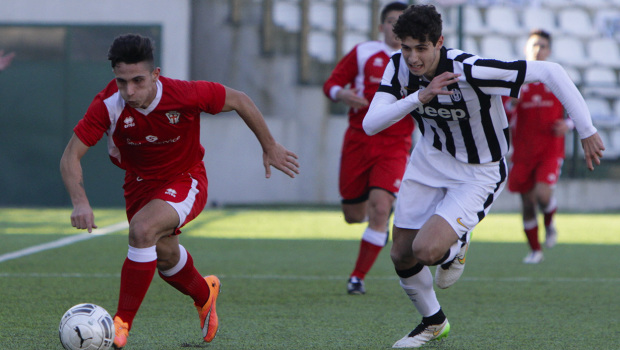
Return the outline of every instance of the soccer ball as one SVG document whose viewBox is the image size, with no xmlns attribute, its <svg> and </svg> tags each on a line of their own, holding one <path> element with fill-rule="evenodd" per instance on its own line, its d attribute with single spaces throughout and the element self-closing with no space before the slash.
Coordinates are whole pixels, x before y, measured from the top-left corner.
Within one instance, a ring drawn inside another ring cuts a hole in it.
<svg viewBox="0 0 620 350">
<path fill-rule="evenodd" d="M 115 333 L 113 320 L 107 311 L 103 308 L 97 305 L 89 303 L 74 305 L 62 316 L 59 327 L 59 335 L 62 346 L 67 350 L 107 350 L 111 347 Z"/>
</svg>

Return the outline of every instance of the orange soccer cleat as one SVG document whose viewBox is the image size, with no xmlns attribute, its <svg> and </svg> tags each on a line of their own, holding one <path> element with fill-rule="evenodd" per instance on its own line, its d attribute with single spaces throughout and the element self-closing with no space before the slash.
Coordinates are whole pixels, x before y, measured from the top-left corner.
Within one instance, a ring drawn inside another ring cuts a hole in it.
<svg viewBox="0 0 620 350">
<path fill-rule="evenodd" d="M 205 276 L 204 278 L 207 283 L 210 290 L 210 296 L 206 303 L 202 307 L 194 304 L 199 314 L 200 322 L 200 326 L 202 330 L 202 334 L 205 342 L 211 342 L 215 337 L 218 330 L 219 323 L 216 311 L 216 301 L 219 295 L 221 285 L 220 281 L 215 275 Z"/>
</svg>

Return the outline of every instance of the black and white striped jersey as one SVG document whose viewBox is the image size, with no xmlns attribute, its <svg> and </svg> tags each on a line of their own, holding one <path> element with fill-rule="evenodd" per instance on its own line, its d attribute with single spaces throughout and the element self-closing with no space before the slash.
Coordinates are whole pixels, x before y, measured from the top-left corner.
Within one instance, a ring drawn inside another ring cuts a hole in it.
<svg viewBox="0 0 620 350">
<path fill-rule="evenodd" d="M 507 62 L 483 58 L 454 49 L 442 47 L 440 59 L 435 75 L 439 75 L 446 71 L 461 74 L 458 82 L 447 87 L 453 91 L 453 95 L 438 95 L 428 103 L 417 107 L 409 113 L 416 119 L 423 137 L 420 142 L 428 142 L 441 151 L 447 153 L 462 162 L 478 164 L 501 160 L 509 150 L 509 127 L 501 99 L 501 95 L 517 97 L 521 86 L 525 80 L 527 61 Z M 400 52 L 392 56 L 391 61 L 386 68 L 379 91 L 388 93 L 399 99 L 403 98 L 428 86 L 429 80 L 411 74 Z"/>
</svg>

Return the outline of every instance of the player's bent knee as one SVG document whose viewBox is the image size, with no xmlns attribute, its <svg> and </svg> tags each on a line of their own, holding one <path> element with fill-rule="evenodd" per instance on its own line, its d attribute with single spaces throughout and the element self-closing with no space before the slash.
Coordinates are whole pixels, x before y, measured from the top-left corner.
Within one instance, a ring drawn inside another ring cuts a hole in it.
<svg viewBox="0 0 620 350">
<path fill-rule="evenodd" d="M 441 253 L 425 247 L 420 248 L 414 248 L 413 254 L 418 262 L 424 265 L 428 266 L 432 266 L 444 256 L 445 252 Z"/>
<path fill-rule="evenodd" d="M 360 223 L 364 222 L 366 220 L 366 216 L 364 214 L 356 213 L 344 213 L 344 216 L 345 222 L 349 224 Z"/>
</svg>

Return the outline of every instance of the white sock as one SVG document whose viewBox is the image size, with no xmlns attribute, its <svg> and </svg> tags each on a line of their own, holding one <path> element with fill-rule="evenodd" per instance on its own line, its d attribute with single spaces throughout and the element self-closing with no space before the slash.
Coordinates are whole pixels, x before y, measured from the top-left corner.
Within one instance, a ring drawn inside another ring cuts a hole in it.
<svg viewBox="0 0 620 350">
<path fill-rule="evenodd" d="M 549 213 L 557 209 L 557 201 L 555 197 L 553 196 L 552 196 L 548 204 L 544 209 L 543 207 L 543 213 Z"/>
<path fill-rule="evenodd" d="M 147 248 L 137 248 L 130 246 L 128 248 L 127 258 L 130 260 L 141 263 L 153 261 L 157 259 L 156 247 L 155 245 Z"/>
<path fill-rule="evenodd" d="M 363 240 L 376 246 L 378 246 L 382 247 L 386 245 L 388 233 L 386 232 L 382 232 L 374 230 L 369 227 L 367 227 L 364 232 L 362 237 L 362 241 Z"/>
<path fill-rule="evenodd" d="M 420 272 L 410 277 L 404 278 L 400 277 L 400 284 L 420 314 L 424 317 L 428 317 L 437 313 L 441 308 L 437 299 L 433 286 L 433 279 L 432 274 L 428 266 L 424 266 Z"/>
<path fill-rule="evenodd" d="M 162 271 L 160 271 L 163 275 L 169 277 L 174 275 L 180 271 L 185 265 L 187 262 L 188 255 L 186 250 L 183 246 L 179 244 L 180 253 L 180 257 L 178 262 L 175 266 L 168 270 Z"/>
</svg>

